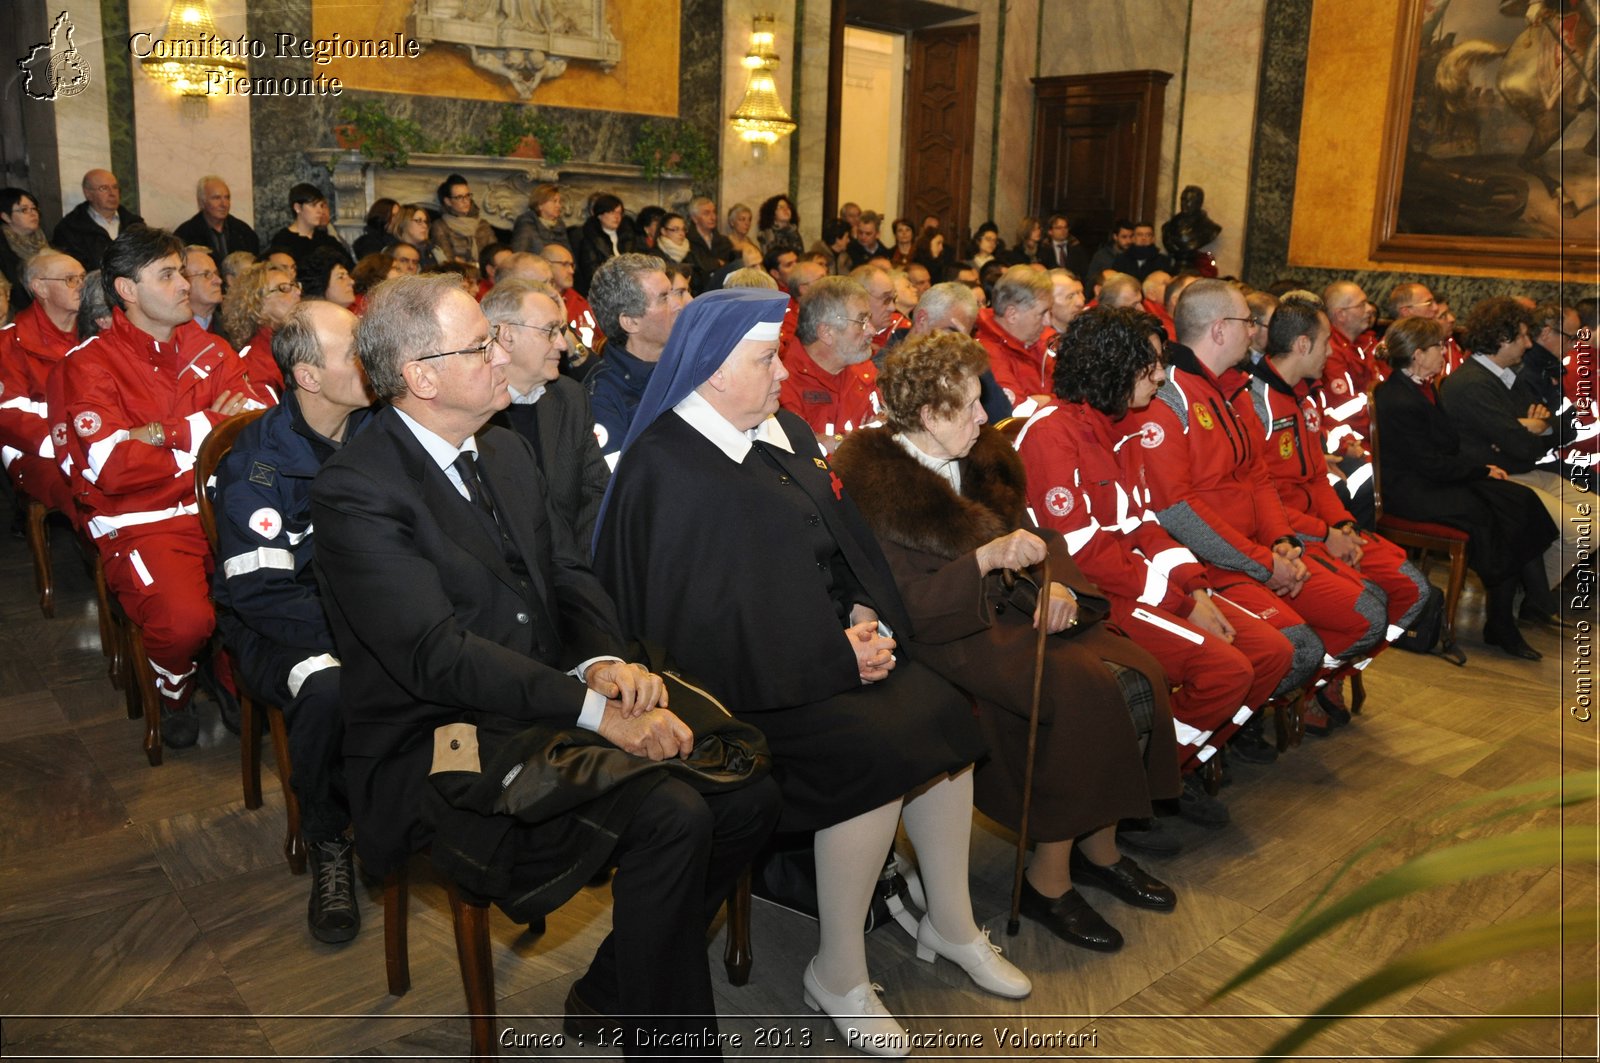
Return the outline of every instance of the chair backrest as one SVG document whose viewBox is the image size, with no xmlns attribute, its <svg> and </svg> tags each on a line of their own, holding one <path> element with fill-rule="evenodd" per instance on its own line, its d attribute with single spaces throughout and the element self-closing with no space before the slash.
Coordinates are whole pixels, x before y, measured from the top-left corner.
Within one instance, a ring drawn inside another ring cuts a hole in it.
<svg viewBox="0 0 1600 1063">
<path fill-rule="evenodd" d="M 993 427 L 998 432 L 1014 447 L 1021 430 L 1027 422 L 1028 418 L 1019 416 L 1013 416 L 1000 419 Z"/>
<path fill-rule="evenodd" d="M 263 409 L 243 412 L 215 426 L 202 442 L 194 469 L 199 518 L 211 551 L 215 553 L 217 546 L 217 533 L 212 501 L 207 492 L 206 487 L 220 462 L 232 448 L 239 432 L 267 411 Z"/>
<path fill-rule="evenodd" d="M 1376 403 L 1376 384 L 1366 391 L 1368 418 L 1367 446 L 1369 451 L 1372 474 L 1374 517 L 1374 527 L 1383 518 L 1382 492 L 1379 453 L 1379 420 Z"/>
</svg>

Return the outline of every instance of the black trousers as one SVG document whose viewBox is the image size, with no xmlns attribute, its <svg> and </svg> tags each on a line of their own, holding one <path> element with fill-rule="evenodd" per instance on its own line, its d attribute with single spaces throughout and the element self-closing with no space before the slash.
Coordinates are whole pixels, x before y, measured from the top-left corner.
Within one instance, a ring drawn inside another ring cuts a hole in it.
<svg viewBox="0 0 1600 1063">
<path fill-rule="evenodd" d="M 290 783 L 300 805 L 302 833 L 308 845 L 335 839 L 349 827 L 351 820 L 342 765 L 343 717 L 340 696 L 340 667 L 329 667 L 314 672 L 304 680 L 296 696 L 289 698 L 287 682 L 291 668 L 308 654 L 301 652 L 254 652 L 249 655 L 235 654 L 233 659 L 247 688 L 263 697 L 276 699 L 283 708 L 293 769 Z"/>
<path fill-rule="evenodd" d="M 670 1045 L 672 1036 L 688 1034 L 714 1046 L 717 1027 L 706 952 L 705 930 L 730 892 L 740 871 L 754 858 L 777 822 L 781 799 L 775 782 L 768 777 L 743 788 L 724 794 L 702 795 L 682 780 L 670 779 L 655 787 L 621 836 L 613 856 L 615 862 L 613 928 L 575 989 L 586 1004 L 618 1021 L 626 1058 L 666 1055 L 720 1061 L 718 1049 Z"/>
</svg>

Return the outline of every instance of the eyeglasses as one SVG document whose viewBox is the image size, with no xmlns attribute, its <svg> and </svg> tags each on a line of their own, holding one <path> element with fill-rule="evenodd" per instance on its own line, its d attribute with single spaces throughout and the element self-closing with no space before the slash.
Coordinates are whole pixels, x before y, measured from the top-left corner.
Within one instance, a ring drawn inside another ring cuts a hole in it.
<svg viewBox="0 0 1600 1063">
<path fill-rule="evenodd" d="M 462 193 L 449 195 L 445 198 L 452 200 L 471 200 L 474 196 L 470 191 Z"/>
<path fill-rule="evenodd" d="M 191 281 L 196 280 L 205 280 L 219 276 L 216 270 L 203 270 L 201 271 L 183 271 L 183 276 Z"/>
<path fill-rule="evenodd" d="M 865 329 L 870 328 L 871 322 L 871 318 L 869 314 L 864 314 L 859 317 L 845 318 L 844 324 L 853 324 Z"/>
<path fill-rule="evenodd" d="M 119 184 L 113 183 L 111 184 L 104 184 L 89 186 L 86 191 L 101 193 L 102 192 L 120 190 Z"/>
<path fill-rule="evenodd" d="M 548 325 L 536 325 L 510 321 L 499 323 L 501 328 L 506 326 L 526 328 L 542 334 L 547 341 L 553 342 L 557 335 L 565 336 L 569 330 L 565 322 L 558 321 Z"/>
<path fill-rule="evenodd" d="M 11 213 L 16 213 L 35 214 L 39 213 L 39 209 L 35 204 L 19 202 L 12 208 Z"/>
<path fill-rule="evenodd" d="M 432 354 L 419 357 L 416 361 L 428 360 L 462 354 L 476 354 L 480 356 L 483 362 L 487 364 L 493 360 L 489 349 L 497 343 L 500 328 L 499 324 L 490 327 L 488 338 L 480 345 Z"/>
<path fill-rule="evenodd" d="M 575 269 L 575 263 L 573 260 L 547 259 L 546 261 L 553 267 L 560 267 L 568 269 Z"/>
<path fill-rule="evenodd" d="M 1233 317 L 1226 316 L 1216 319 L 1220 321 L 1237 321 L 1246 324 L 1249 328 L 1257 324 L 1256 319 L 1252 317 Z"/>
<path fill-rule="evenodd" d="M 1424 300 L 1409 304 L 1405 304 L 1397 309 L 1406 309 L 1432 306 L 1436 305 L 1436 300 L 1431 299 Z"/>
<path fill-rule="evenodd" d="M 67 276 L 53 277 L 45 276 L 36 279 L 44 280 L 57 281 L 65 284 L 68 288 L 75 289 L 81 287 L 85 282 L 86 274 L 79 274 Z"/>
<path fill-rule="evenodd" d="M 288 294 L 292 292 L 298 292 L 302 290 L 302 284 L 297 281 L 293 281 L 270 286 L 265 291 L 281 294 Z"/>
</svg>

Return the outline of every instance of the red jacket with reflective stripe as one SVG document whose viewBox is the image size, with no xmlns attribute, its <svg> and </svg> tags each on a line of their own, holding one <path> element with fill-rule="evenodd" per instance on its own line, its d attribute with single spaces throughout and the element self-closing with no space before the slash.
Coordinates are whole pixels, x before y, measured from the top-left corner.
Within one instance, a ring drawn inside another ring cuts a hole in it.
<svg viewBox="0 0 1600 1063">
<path fill-rule="evenodd" d="M 1364 444 L 1370 429 L 1370 412 L 1367 407 L 1367 392 L 1380 380 L 1375 361 L 1368 349 L 1360 346 L 1336 329 L 1331 329 L 1330 354 L 1318 386 L 1322 406 L 1321 417 L 1326 453 L 1341 452 L 1351 437 Z M 1373 335 L 1365 332 L 1362 337 Z"/>
<path fill-rule="evenodd" d="M 1321 413 L 1306 380 L 1292 386 L 1276 372 L 1267 358 L 1250 367 L 1249 387 L 1234 399 L 1235 407 L 1247 407 L 1263 430 L 1263 462 L 1294 530 L 1321 539 L 1326 537 L 1330 526 L 1352 519 L 1328 479 L 1320 429 Z"/>
<path fill-rule="evenodd" d="M 1035 394 L 1054 395 L 1054 355 L 1048 344 L 1054 333 L 1047 329 L 1032 345 L 1025 345 L 998 322 L 990 308 L 980 310 L 975 336 L 989 354 L 991 372 L 1013 408 Z"/>
<path fill-rule="evenodd" d="M 46 384 L 51 370 L 77 342 L 76 331 L 64 332 L 56 327 L 44 311 L 43 305 L 36 301 L 18 314 L 14 323 L 0 330 L 0 446 L 15 449 L 25 455 L 49 459 L 55 457 L 46 402 Z"/>
<path fill-rule="evenodd" d="M 97 538 L 113 531 L 145 525 L 195 511 L 194 461 L 203 438 L 227 417 L 208 408 L 224 392 L 246 393 L 249 409 L 272 404 L 271 396 L 252 388 L 246 375 L 248 364 L 222 337 L 205 331 L 191 321 L 176 327 L 169 342 L 159 342 L 129 322 L 121 309 L 115 309 L 112 326 L 74 350 L 61 366 L 61 391 L 74 491 L 87 511 L 91 534 Z M 159 447 L 131 440 L 129 431 L 159 421 L 166 443 Z"/>
<path fill-rule="evenodd" d="M 877 368 L 870 360 L 845 368 L 837 374 L 827 373 L 812 359 L 798 339 L 794 338 L 780 352 L 789 376 L 781 385 L 780 405 L 801 417 L 817 434 L 842 436 L 868 422 L 877 421 L 879 413 L 879 399 L 876 387 Z"/>
<path fill-rule="evenodd" d="M 1036 412 L 1022 429 L 1015 443 L 1027 470 L 1029 507 L 1038 527 L 1060 531 L 1080 569 L 1108 595 L 1186 616 L 1193 610 L 1192 592 L 1208 586 L 1204 570 L 1189 550 L 1175 541 L 1161 526 L 1150 506 L 1139 435 L 1118 435 L 1108 417 L 1086 404 L 1056 401 Z"/>
</svg>

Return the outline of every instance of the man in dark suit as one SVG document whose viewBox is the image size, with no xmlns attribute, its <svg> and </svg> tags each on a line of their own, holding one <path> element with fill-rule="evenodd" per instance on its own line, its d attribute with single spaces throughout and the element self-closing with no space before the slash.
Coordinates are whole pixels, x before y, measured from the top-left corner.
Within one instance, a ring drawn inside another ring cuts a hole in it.
<svg viewBox="0 0 1600 1063">
<path fill-rule="evenodd" d="M 196 195 L 199 212 L 174 230 L 186 244 L 208 247 L 215 260 L 219 263 L 232 252 L 245 251 L 258 256 L 260 249 L 259 237 L 247 223 L 231 215 L 231 189 L 220 176 L 206 175 L 197 182 Z"/>
<path fill-rule="evenodd" d="M 120 205 L 120 184 L 115 174 L 103 169 L 93 169 L 84 173 L 81 186 L 86 200 L 63 216 L 53 231 L 51 245 L 77 259 L 88 272 L 100 269 L 104 252 L 124 229 L 143 223 L 143 218 Z"/>
<path fill-rule="evenodd" d="M 528 727 L 585 728 L 630 754 L 658 762 L 688 754 L 696 738 L 667 705 L 663 678 L 622 659 L 628 652 L 612 602 L 583 561 L 563 521 L 549 518 L 542 475 L 527 439 L 484 423 L 508 402 L 505 355 L 487 318 L 453 275 L 396 278 L 374 288 L 357 335 L 358 352 L 375 395 L 390 402 L 363 432 L 326 463 L 313 488 L 317 567 L 343 667 L 346 772 L 359 854 L 370 872 L 383 875 L 433 839 L 421 812 L 437 727 L 471 723 L 485 764 Z M 702 795 L 673 773 L 667 773 L 614 836 L 613 930 L 567 998 L 569 1021 L 635 1014 L 649 1036 L 715 1031 L 704 935 L 708 920 L 776 819 L 776 789 L 767 777 L 728 794 Z M 517 826 L 494 853 L 517 883 L 521 869 L 550 858 L 533 844 L 532 826 Z M 579 810 L 549 820 L 566 833 L 591 830 Z M 676 1048 L 697 1057 L 721 1058 L 714 1049 Z M 630 1057 L 646 1037 L 635 1032 Z"/>
<path fill-rule="evenodd" d="M 688 213 L 694 227 L 687 234 L 690 247 L 689 259 L 703 277 L 710 277 L 720 271 L 736 258 L 731 240 L 717 229 L 718 216 L 716 202 L 707 196 L 696 196 L 689 204 Z"/>
<path fill-rule="evenodd" d="M 509 359 L 506 372 L 511 399 L 510 405 L 495 415 L 492 422 L 522 434 L 531 444 L 548 486 L 550 508 L 567 521 L 581 550 L 587 557 L 599 508 L 610 474 L 594 433 L 594 420 L 587 394 L 577 381 L 560 373 L 561 361 L 571 346 L 560 296 L 549 286 L 508 279 L 497 285 L 480 304 L 489 321 L 500 329 L 497 342 Z"/>
</svg>

